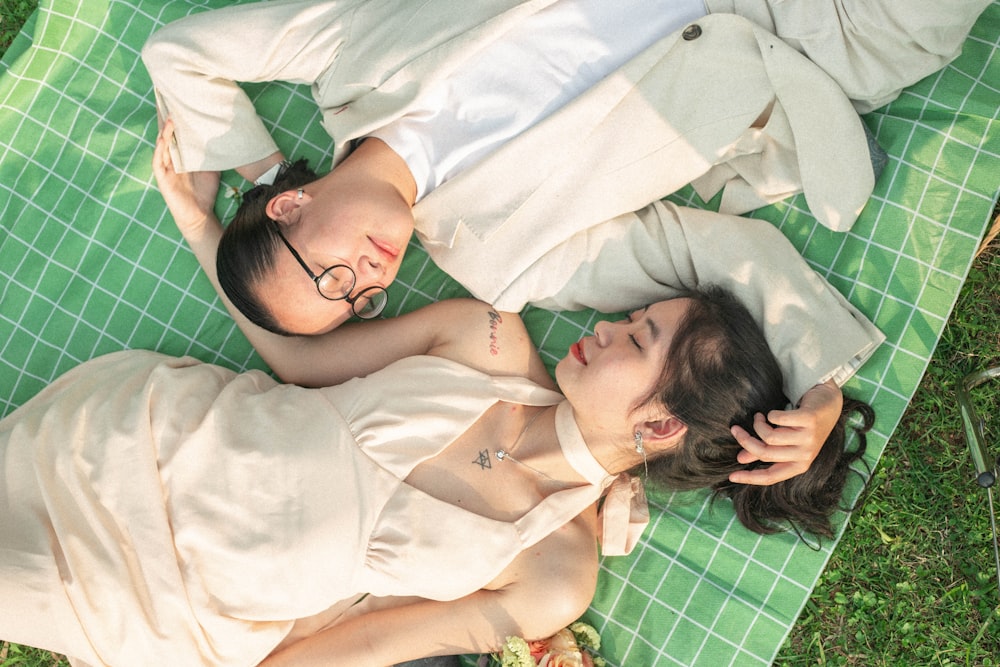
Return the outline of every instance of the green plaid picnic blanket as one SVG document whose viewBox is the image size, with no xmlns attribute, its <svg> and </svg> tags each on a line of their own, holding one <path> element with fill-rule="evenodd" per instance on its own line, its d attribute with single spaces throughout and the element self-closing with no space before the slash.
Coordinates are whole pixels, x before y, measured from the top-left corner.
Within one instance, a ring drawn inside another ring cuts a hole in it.
<svg viewBox="0 0 1000 667">
<path fill-rule="evenodd" d="M 87 359 L 123 348 L 147 348 L 240 369 L 265 367 L 223 309 L 164 208 L 149 167 L 157 125 L 150 82 L 139 58 L 140 47 L 158 26 L 191 12 L 226 4 L 223 0 L 46 0 L 4 58 L 0 70 L 0 414 L 7 414 L 60 374 Z M 951 310 L 995 201 L 1000 173 L 1000 2 L 994 3 L 978 21 L 961 55 L 951 66 L 911 87 L 895 102 L 863 118 L 891 157 L 874 195 L 853 231 L 837 234 L 817 225 L 800 196 L 754 213 L 778 225 L 814 267 L 878 324 L 889 338 L 845 390 L 874 404 L 879 416 L 869 444 L 869 463 L 875 465 L 914 391 Z M 828 559 L 835 543 L 814 544 L 791 535 L 760 537 L 741 528 L 724 502 L 710 506 L 702 493 L 652 498 L 653 522 L 633 556 L 604 559 L 597 594 L 586 618 L 601 632 L 608 664 L 635 666 L 768 664 L 773 660 Z M 330 163 L 330 145 L 307 89 L 282 83 L 248 87 L 286 155 L 303 156 L 325 169 Z M 435 267 L 414 241 L 390 297 L 395 313 L 465 292 Z M 524 318 L 550 366 L 603 315 L 592 312 L 558 313 L 528 308 Z M 689 190 L 670 197 L 679 203 L 708 207 Z M 228 218 L 235 203 L 220 194 L 218 212 Z M 243 186 L 232 172 L 223 180 Z M 847 502 L 862 490 L 857 481 Z"/>
</svg>

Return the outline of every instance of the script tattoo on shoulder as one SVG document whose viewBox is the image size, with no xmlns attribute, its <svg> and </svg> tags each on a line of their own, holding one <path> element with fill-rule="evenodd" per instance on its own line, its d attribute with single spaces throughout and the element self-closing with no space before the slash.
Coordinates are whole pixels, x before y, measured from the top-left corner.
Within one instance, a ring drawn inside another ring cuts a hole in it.
<svg viewBox="0 0 1000 667">
<path fill-rule="evenodd" d="M 495 311 L 492 310 L 488 313 L 490 321 L 489 326 L 490 330 L 489 341 L 489 350 L 491 355 L 496 356 L 498 355 L 500 351 L 498 335 L 499 326 L 502 322 L 502 316 Z"/>
</svg>

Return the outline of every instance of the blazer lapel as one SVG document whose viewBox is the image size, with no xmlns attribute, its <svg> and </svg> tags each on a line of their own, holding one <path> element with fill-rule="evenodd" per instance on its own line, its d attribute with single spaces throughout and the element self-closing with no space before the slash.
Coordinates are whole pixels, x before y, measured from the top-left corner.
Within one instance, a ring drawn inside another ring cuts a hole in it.
<svg viewBox="0 0 1000 667">
<path fill-rule="evenodd" d="M 418 230 L 429 242 L 450 246 L 460 224 L 485 242 L 502 226 L 528 206 L 524 214 L 534 215 L 534 204 L 543 202 L 548 193 L 566 191 L 567 182 L 579 176 L 579 157 L 595 150 L 592 143 L 604 126 L 619 134 L 621 128 L 609 123 L 609 117 L 659 59 L 658 53 L 663 49 L 654 45 L 579 97 L 532 128 L 511 140 L 477 165 L 440 186 L 420 201 L 414 209 Z M 581 183 L 569 183 L 569 192 L 588 185 L 586 180 Z M 618 160 L 613 153 L 608 159 Z M 594 166 L 588 158 L 587 166 Z"/>
<path fill-rule="evenodd" d="M 473 168 L 439 187 L 416 206 L 417 228 L 426 242 L 451 246 L 460 224 L 482 241 L 490 239 L 504 224 L 530 230 L 538 245 L 551 233 L 556 242 L 567 237 L 566 223 L 577 230 L 642 207 L 677 190 L 707 172 L 740 137 L 775 97 L 760 62 L 756 43 L 746 21 L 736 18 L 741 29 L 731 29 L 729 17 L 708 16 L 699 21 L 698 37 L 685 40 L 683 30 L 663 38 L 573 102 L 510 142 Z"/>
</svg>

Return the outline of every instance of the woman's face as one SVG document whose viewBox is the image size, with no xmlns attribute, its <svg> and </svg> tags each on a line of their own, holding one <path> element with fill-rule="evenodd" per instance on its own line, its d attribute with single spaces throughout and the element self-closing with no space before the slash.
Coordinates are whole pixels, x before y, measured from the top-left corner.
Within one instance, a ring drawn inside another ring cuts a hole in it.
<svg viewBox="0 0 1000 667">
<path fill-rule="evenodd" d="M 595 327 L 594 335 L 585 337 L 571 346 L 569 353 L 556 367 L 556 381 L 573 407 L 579 423 L 628 438 L 637 419 L 662 418 L 651 415 L 636 415 L 636 409 L 650 394 L 661 376 L 674 332 L 686 313 L 691 300 L 681 298 L 656 303 L 644 309 L 635 311 L 626 319 L 618 322 L 601 322 Z"/>
<path fill-rule="evenodd" d="M 268 206 L 272 218 L 279 222 L 282 233 L 312 272 L 317 276 L 332 266 L 344 264 L 353 268 L 357 281 L 351 295 L 371 286 L 387 287 L 396 277 L 408 242 L 413 231 L 413 219 L 410 207 L 400 200 L 371 193 L 337 193 L 323 188 L 307 186 L 300 200 L 294 190 L 276 196 Z M 290 333 L 311 335 L 329 332 L 352 316 L 352 305 L 345 300 L 331 301 L 320 295 L 314 282 L 291 253 L 279 247 L 272 273 L 267 282 L 258 287 L 260 297 L 280 325 Z"/>
</svg>

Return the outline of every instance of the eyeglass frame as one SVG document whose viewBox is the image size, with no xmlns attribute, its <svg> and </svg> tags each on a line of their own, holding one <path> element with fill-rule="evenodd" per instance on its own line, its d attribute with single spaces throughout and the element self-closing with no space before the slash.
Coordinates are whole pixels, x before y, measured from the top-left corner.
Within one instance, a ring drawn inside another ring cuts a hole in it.
<svg viewBox="0 0 1000 667">
<path fill-rule="evenodd" d="M 379 316 L 388 303 L 388 292 L 383 286 L 375 285 L 361 289 L 352 298 L 350 291 L 357 286 L 357 274 L 349 264 L 338 264 L 325 268 L 318 276 L 312 271 L 302 257 L 282 233 L 279 223 L 269 218 L 274 230 L 285 246 L 314 283 L 318 293 L 323 298 L 330 301 L 346 301 L 351 307 L 353 314 L 362 319 L 373 319 Z M 352 281 L 351 290 L 339 297 L 331 297 L 324 293 L 320 286 L 320 282 L 326 274 L 341 267 L 346 268 L 352 274 Z M 385 299 L 379 307 L 367 316 L 359 313 L 354 305 L 366 292 L 379 291 L 385 295 Z"/>
</svg>

